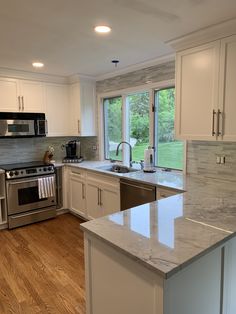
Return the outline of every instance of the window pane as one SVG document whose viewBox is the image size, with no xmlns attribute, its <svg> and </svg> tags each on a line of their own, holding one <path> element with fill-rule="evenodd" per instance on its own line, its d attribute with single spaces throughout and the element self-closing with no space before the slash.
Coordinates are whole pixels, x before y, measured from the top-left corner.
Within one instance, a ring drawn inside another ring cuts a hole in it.
<svg viewBox="0 0 236 314">
<path fill-rule="evenodd" d="M 155 119 L 156 123 L 155 127 L 156 153 L 156 162 L 157 166 L 161 167 L 177 169 L 183 170 L 183 160 L 184 142 L 175 140 L 174 137 L 174 122 L 175 100 L 175 88 L 169 88 L 154 92 L 155 93 L 156 115 Z"/>
<path fill-rule="evenodd" d="M 104 108 L 105 136 L 105 158 L 108 159 L 122 160 L 122 154 L 120 149 L 119 154 L 120 155 L 116 156 L 116 148 L 119 143 L 122 139 L 122 98 L 120 97 L 113 97 L 115 98 L 110 98 L 104 99 Z"/>
<path fill-rule="evenodd" d="M 149 123 L 150 125 L 149 118 L 149 92 L 143 92 L 134 94 L 128 96 L 127 99 L 129 106 L 129 141 L 133 148 L 133 161 L 139 161 L 144 158 L 144 149 L 149 146 Z"/>
</svg>

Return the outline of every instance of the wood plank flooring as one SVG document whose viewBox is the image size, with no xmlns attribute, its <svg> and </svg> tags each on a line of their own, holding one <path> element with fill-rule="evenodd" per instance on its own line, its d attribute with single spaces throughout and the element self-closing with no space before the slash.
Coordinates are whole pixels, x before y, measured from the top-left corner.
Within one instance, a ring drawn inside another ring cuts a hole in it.
<svg viewBox="0 0 236 314">
<path fill-rule="evenodd" d="M 54 219 L 23 227 L 9 231 L 9 230 L 0 231 L 0 313 L 34 314 L 37 313 L 68 313 L 85 314 L 85 291 L 83 240 L 83 234 L 79 227 L 82 220 L 69 214 L 65 214 Z"/>
</svg>

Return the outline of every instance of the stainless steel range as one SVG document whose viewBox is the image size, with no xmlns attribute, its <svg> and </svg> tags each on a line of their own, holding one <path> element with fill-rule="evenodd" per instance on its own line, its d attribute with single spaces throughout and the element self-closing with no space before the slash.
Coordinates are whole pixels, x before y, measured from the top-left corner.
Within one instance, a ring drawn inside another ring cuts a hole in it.
<svg viewBox="0 0 236 314">
<path fill-rule="evenodd" d="M 9 229 L 36 222 L 55 217 L 56 215 L 56 202 L 55 179 L 54 165 L 46 165 L 41 162 L 33 162 L 31 163 L 25 163 L 2 165 L 0 167 L 5 170 L 8 217 L 8 223 Z"/>
</svg>

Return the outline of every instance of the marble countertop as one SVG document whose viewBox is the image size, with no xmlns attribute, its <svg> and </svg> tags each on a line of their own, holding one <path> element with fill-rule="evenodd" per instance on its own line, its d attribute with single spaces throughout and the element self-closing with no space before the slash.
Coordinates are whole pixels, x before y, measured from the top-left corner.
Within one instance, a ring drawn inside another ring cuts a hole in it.
<svg viewBox="0 0 236 314">
<path fill-rule="evenodd" d="M 163 181 L 168 187 L 168 182 L 172 182 L 171 187 L 180 189 L 181 185 L 187 192 L 173 196 L 148 204 L 146 204 L 123 211 L 114 214 L 81 224 L 81 228 L 85 231 L 101 239 L 135 260 L 158 273 L 165 278 L 168 278 L 194 261 L 203 255 L 224 243 L 236 234 L 236 188 L 232 183 L 189 176 L 176 176 L 179 182 L 174 184 L 174 173 L 164 173 L 159 171 L 149 180 L 156 184 Z M 137 180 L 141 180 L 145 175 L 141 173 L 135 175 Z M 135 174 L 130 174 L 131 178 Z"/>
<path fill-rule="evenodd" d="M 157 186 L 161 187 L 161 186 L 179 191 L 185 190 L 185 177 L 181 171 L 174 171 L 168 172 L 160 170 L 162 169 L 157 169 L 157 172 L 153 173 L 145 173 L 141 170 L 139 165 L 132 166 L 138 170 L 136 172 L 124 173 L 124 174 L 107 171 L 99 168 L 106 165 L 113 165 L 107 161 L 84 161 L 81 163 L 73 163 L 63 164 L 69 167 L 74 167 L 106 175 L 115 177 L 124 178 L 134 181 L 146 183 Z M 61 167 L 61 163 L 55 163 L 55 166 L 60 165 Z"/>
</svg>

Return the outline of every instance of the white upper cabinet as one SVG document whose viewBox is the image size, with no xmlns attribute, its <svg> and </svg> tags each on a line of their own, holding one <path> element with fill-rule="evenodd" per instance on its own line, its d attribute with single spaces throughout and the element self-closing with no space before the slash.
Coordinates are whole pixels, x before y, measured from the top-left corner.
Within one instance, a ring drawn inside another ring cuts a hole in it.
<svg viewBox="0 0 236 314">
<path fill-rule="evenodd" d="M 219 101 L 219 108 L 221 115 L 219 118 L 219 132 L 221 133 L 224 140 L 235 141 L 236 139 L 236 125 L 235 121 L 236 113 L 236 36 L 232 36 L 225 39 L 221 41 L 221 59 L 220 68 L 221 72 L 220 78 Z"/>
<path fill-rule="evenodd" d="M 219 41 L 198 47 L 186 50 L 177 54 L 176 65 L 176 115 L 175 119 L 176 125 L 176 138 L 182 139 L 211 140 L 215 136 L 213 128 L 215 127 L 213 121 L 216 121 L 216 113 L 218 101 L 219 62 L 220 45 Z"/>
<path fill-rule="evenodd" d="M 48 136 L 70 136 L 70 115 L 69 96 L 68 87 L 67 85 L 46 83 L 45 86 L 45 92 L 46 104 L 45 108 L 46 118 L 48 122 Z"/>
<path fill-rule="evenodd" d="M 176 138 L 194 140 L 227 140 L 231 141 L 236 140 L 236 126 L 235 122 L 236 108 L 235 104 L 236 94 L 236 36 L 231 36 L 222 40 L 218 40 L 214 42 L 194 48 L 188 49 L 177 53 L 176 64 L 176 115 L 175 124 Z"/>
<path fill-rule="evenodd" d="M 1 78 L 0 76 L 0 95 L 1 99 L 0 106 L 0 111 L 11 112 L 45 112 L 48 123 L 48 136 L 96 136 L 96 86 L 95 81 L 87 79 L 81 79 L 77 82 L 72 84 L 61 84 L 51 83 L 21 79 Z"/>
<path fill-rule="evenodd" d="M 18 85 L 17 80 L 14 79 L 0 78 L 0 95 L 1 99 L 0 106 L 0 111 L 11 112 L 15 112 L 20 110 L 20 99 L 18 95 Z"/>
<path fill-rule="evenodd" d="M 95 99 L 96 91 L 95 82 L 87 79 L 80 79 L 80 81 L 70 85 L 70 98 L 71 114 L 70 112 L 71 118 L 71 135 L 80 136 L 96 136 L 96 110 Z"/>
<path fill-rule="evenodd" d="M 0 92 L 1 98 L 0 111 L 19 112 L 44 112 L 44 90 L 43 83 L 34 81 L 26 80 L 20 80 L 4 78 L 0 78 Z"/>
<path fill-rule="evenodd" d="M 21 105 L 21 111 L 26 112 L 43 112 L 45 111 L 44 104 L 44 86 L 42 82 L 31 81 L 25 80 L 20 80 L 19 83 L 20 83 Z"/>
</svg>

